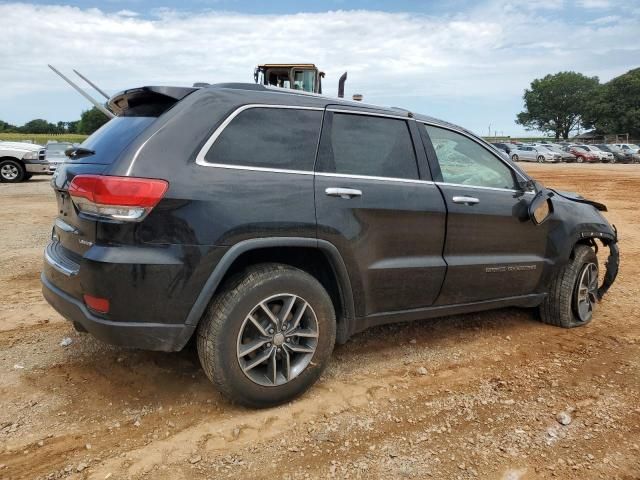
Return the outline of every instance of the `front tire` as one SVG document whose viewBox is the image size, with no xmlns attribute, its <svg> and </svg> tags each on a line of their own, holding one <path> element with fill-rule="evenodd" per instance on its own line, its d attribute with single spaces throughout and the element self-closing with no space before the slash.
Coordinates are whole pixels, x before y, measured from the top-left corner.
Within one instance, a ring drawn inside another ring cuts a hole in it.
<svg viewBox="0 0 640 480">
<path fill-rule="evenodd" d="M 512 160 L 512 161 L 517 162 L 518 162 L 519 159 L 517 154 L 515 154 L 511 156 Z"/>
<path fill-rule="evenodd" d="M 564 328 L 571 328 L 585 325 L 591 321 L 594 308 L 597 302 L 598 276 L 598 262 L 597 257 L 593 249 L 585 245 L 577 245 L 572 259 L 562 268 L 551 281 L 549 293 L 539 308 L 542 322 Z"/>
<path fill-rule="evenodd" d="M 576 160 L 577 163 L 583 163 L 585 159 L 583 156 L 578 156 Z"/>
<path fill-rule="evenodd" d="M 543 156 L 538 156 L 537 159 L 538 163 L 544 163 L 545 159 Z"/>
<path fill-rule="evenodd" d="M 262 264 L 251 267 L 228 283 L 222 292 L 214 297 L 200 323 L 197 334 L 197 349 L 201 364 L 207 376 L 222 393 L 232 401 L 246 406 L 261 408 L 282 404 L 302 394 L 318 379 L 328 364 L 335 343 L 336 321 L 332 301 L 325 289 L 313 276 L 301 270 L 281 264 Z"/>
<path fill-rule="evenodd" d="M 15 160 L 7 159 L 0 162 L 0 181 L 10 183 L 17 183 L 23 181 L 26 173 L 24 166 L 19 162 Z"/>
</svg>

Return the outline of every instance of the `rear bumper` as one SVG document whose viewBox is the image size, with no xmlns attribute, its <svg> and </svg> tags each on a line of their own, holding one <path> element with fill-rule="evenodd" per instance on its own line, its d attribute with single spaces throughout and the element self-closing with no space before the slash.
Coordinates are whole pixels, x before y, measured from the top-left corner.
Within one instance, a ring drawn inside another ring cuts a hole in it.
<svg viewBox="0 0 640 480">
<path fill-rule="evenodd" d="M 175 324 L 164 324 L 121 322 L 116 322 L 103 319 L 92 314 L 83 303 L 54 286 L 43 273 L 41 277 L 43 295 L 49 304 L 67 320 L 78 323 L 88 332 L 100 340 L 113 345 L 159 351 L 179 351 L 185 346 L 195 329 L 195 325 Z"/>
</svg>

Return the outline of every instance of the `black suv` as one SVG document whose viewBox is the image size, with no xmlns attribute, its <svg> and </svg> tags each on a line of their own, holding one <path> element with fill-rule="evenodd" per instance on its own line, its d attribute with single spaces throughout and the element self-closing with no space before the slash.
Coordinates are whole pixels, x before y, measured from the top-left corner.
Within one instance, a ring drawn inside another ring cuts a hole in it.
<svg viewBox="0 0 640 480">
<path fill-rule="evenodd" d="M 119 114 L 78 147 L 68 151 L 69 161 L 59 166 L 52 181 L 59 206 L 42 274 L 43 292 L 50 304 L 79 329 L 112 344 L 166 351 L 181 350 L 195 334 L 202 366 L 213 383 L 232 400 L 251 406 L 270 406 L 287 401 L 312 386 L 326 366 L 335 342 L 345 343 L 351 335 L 375 325 L 511 306 L 539 307 L 542 321 L 566 328 L 590 322 L 594 306 L 614 280 L 619 266 L 616 232 L 599 212 L 605 207 L 576 195 L 545 189 L 476 135 L 452 124 L 409 112 L 259 85 L 222 84 L 200 88 L 146 87 L 124 91 L 111 99 L 108 106 Z M 596 239 L 610 249 L 603 283 L 599 286 Z"/>
</svg>

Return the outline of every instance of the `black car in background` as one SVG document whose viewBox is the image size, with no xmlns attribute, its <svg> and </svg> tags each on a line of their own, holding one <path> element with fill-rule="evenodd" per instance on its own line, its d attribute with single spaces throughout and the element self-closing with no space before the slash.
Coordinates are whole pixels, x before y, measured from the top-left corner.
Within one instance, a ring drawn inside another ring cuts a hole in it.
<svg viewBox="0 0 640 480">
<path fill-rule="evenodd" d="M 335 342 L 344 343 L 354 334 L 372 326 L 510 306 L 537 307 L 543 322 L 567 328 L 589 323 L 596 304 L 613 282 L 618 268 L 617 233 L 600 212 L 606 207 L 570 193 L 544 188 L 475 134 L 449 123 L 407 111 L 257 85 L 223 84 L 200 88 L 144 87 L 125 91 L 111 98 L 108 105 L 119 114 L 72 151 L 68 161 L 59 165 L 52 180 L 59 210 L 45 254 L 42 291 L 49 303 L 80 330 L 113 344 L 172 352 L 183 348 L 194 335 L 203 369 L 216 387 L 236 402 L 255 407 L 271 406 L 293 399 L 316 381 L 328 363 Z M 604 281 L 599 284 L 596 242 L 610 247 Z"/>
<path fill-rule="evenodd" d="M 613 154 L 616 163 L 634 163 L 635 161 L 633 154 L 629 151 L 626 151 L 618 147 L 606 144 L 595 144 L 596 147 L 605 152 Z"/>
</svg>

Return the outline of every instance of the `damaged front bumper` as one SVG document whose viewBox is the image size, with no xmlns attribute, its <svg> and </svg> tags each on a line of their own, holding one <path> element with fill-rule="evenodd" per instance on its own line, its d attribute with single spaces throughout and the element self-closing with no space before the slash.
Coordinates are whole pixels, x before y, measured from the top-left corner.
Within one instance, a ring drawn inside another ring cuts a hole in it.
<svg viewBox="0 0 640 480">
<path fill-rule="evenodd" d="M 606 269 L 602 285 L 598 288 L 597 295 L 599 302 L 614 282 L 617 276 L 619 268 L 619 249 L 617 241 L 617 231 L 616 233 L 616 238 L 604 244 L 609 248 L 609 255 L 605 264 Z"/>
</svg>

